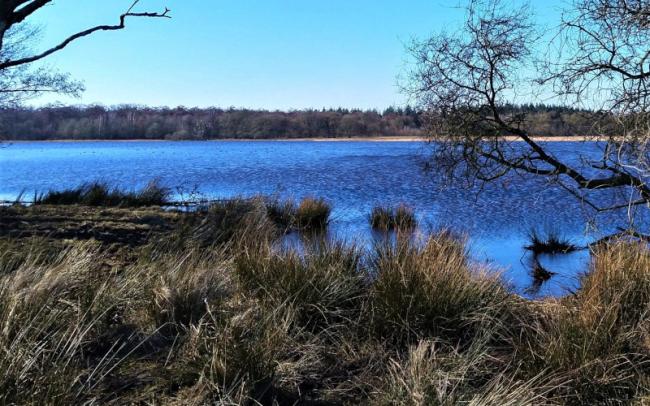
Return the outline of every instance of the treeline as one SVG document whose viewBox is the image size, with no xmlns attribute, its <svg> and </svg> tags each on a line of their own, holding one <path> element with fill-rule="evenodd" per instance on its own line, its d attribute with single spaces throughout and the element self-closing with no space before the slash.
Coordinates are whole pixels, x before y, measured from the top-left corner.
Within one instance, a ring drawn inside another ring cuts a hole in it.
<svg viewBox="0 0 650 406">
<path fill-rule="evenodd" d="M 255 138 L 259 139 L 317 137 L 411 136 L 420 134 L 420 114 L 411 108 L 390 108 L 383 112 L 340 109 L 333 110 L 269 111 L 243 109 L 197 108 L 157 108 L 126 106 L 108 108 L 101 106 L 73 107 L 75 106 L 9 109 L 0 110 L 0 134 L 6 139 L 34 140 L 53 139 L 191 139 Z"/>
<path fill-rule="evenodd" d="M 268 111 L 264 110 L 207 108 L 157 108 L 134 106 L 107 107 L 95 106 L 53 106 L 37 108 L 8 108 L 0 110 L 0 138 L 7 140 L 88 139 L 153 139 L 192 140 L 238 138 L 268 139 L 281 138 L 325 138 L 391 136 L 424 136 L 422 113 L 411 107 L 390 107 L 382 112 L 374 110 L 336 109 L 286 111 Z M 551 136 L 588 135 L 594 118 L 588 112 L 564 107 L 537 105 L 507 106 L 508 111 L 526 113 L 534 135 Z"/>
</svg>

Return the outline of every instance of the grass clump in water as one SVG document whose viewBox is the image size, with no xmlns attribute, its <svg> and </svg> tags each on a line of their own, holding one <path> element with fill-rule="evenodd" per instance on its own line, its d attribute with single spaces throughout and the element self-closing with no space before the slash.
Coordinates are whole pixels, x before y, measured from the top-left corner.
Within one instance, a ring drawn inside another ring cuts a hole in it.
<svg viewBox="0 0 650 406">
<path fill-rule="evenodd" d="M 394 216 L 391 208 L 383 206 L 375 206 L 372 210 L 370 215 L 370 219 L 371 227 L 376 230 L 384 231 L 388 231 L 394 229 Z"/>
<path fill-rule="evenodd" d="M 563 238 L 556 232 L 550 232 L 543 238 L 538 231 L 534 230 L 530 232 L 529 237 L 530 243 L 523 248 L 530 251 L 535 255 L 544 254 L 564 254 L 576 251 L 578 247 L 569 241 Z"/>
<path fill-rule="evenodd" d="M 406 231 L 415 229 L 417 225 L 417 221 L 413 209 L 404 204 L 401 204 L 394 209 L 386 206 L 374 206 L 370 215 L 370 222 L 372 229 L 380 231 L 391 231 L 395 230 L 402 231 Z"/>
<path fill-rule="evenodd" d="M 289 231 L 293 227 L 296 220 L 296 213 L 297 209 L 294 200 L 266 199 L 266 205 L 267 215 L 271 221 L 280 227 L 285 231 Z"/>
<path fill-rule="evenodd" d="M 295 213 L 295 224 L 300 229 L 308 231 L 321 231 L 326 229 L 329 223 L 329 219 L 331 212 L 331 207 L 323 198 L 304 197 L 301 201 L 298 206 Z"/>
<path fill-rule="evenodd" d="M 411 230 L 416 227 L 417 223 L 413 209 L 408 206 L 404 204 L 400 204 L 395 210 L 395 228 L 399 230 Z"/>
</svg>

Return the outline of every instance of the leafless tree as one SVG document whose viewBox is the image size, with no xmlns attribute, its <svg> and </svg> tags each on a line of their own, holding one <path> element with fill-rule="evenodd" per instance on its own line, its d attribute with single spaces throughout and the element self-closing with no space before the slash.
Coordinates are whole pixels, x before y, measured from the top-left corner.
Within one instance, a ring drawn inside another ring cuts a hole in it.
<svg viewBox="0 0 650 406">
<path fill-rule="evenodd" d="M 453 179 L 458 177 L 481 182 L 489 182 L 510 173 L 541 176 L 560 185 L 596 212 L 646 206 L 650 203 L 650 188 L 647 182 L 649 156 L 646 148 L 650 135 L 647 82 L 650 78 L 650 3 L 646 0 L 575 0 L 551 38 L 533 24 L 529 5 L 517 6 L 502 0 L 470 0 L 467 7 L 467 18 L 462 29 L 453 33 L 443 33 L 423 41 L 416 41 L 408 48 L 415 62 L 409 76 L 408 89 L 427 113 L 430 137 L 435 143 L 432 163 Z M 582 157 L 577 163 L 553 154 L 546 145 L 529 132 L 526 116 L 505 107 L 520 100 L 523 93 L 533 98 L 535 90 L 541 89 L 555 98 L 594 109 L 594 123 L 607 123 L 607 127 L 594 125 L 594 136 L 601 140 L 602 153 Z M 627 199 L 605 205 L 593 196 L 603 189 L 623 191 Z"/>
<path fill-rule="evenodd" d="M 103 25 L 95 26 L 73 34 L 63 39 L 56 45 L 48 49 L 36 52 L 31 51 L 35 41 L 38 36 L 38 30 L 29 25 L 29 17 L 44 7 L 51 4 L 54 0 L 1 0 L 0 5 L 0 107 L 19 103 L 47 92 L 54 92 L 77 96 L 83 89 L 82 84 L 71 79 L 69 75 L 56 72 L 44 66 L 37 66 L 37 63 L 55 53 L 60 51 L 79 39 L 100 31 L 112 31 L 124 29 L 128 18 L 170 18 L 168 8 L 161 12 L 135 12 L 140 0 L 133 1 L 125 12 L 120 15 L 117 23 L 113 25 Z"/>
</svg>

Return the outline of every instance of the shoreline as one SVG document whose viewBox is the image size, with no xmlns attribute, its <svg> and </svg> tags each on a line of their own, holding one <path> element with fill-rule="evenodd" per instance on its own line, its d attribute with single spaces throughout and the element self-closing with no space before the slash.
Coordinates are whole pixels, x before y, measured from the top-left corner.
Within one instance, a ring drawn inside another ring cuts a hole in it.
<svg viewBox="0 0 650 406">
<path fill-rule="evenodd" d="M 0 143 L 79 143 L 102 142 L 118 142 L 122 143 L 139 142 L 425 142 L 430 139 L 426 137 L 402 136 L 380 136 L 378 137 L 352 137 L 330 138 L 317 137 L 289 138 L 230 138 L 198 140 L 184 139 L 179 140 L 161 139 L 58 139 L 36 140 L 0 140 Z M 593 141 L 604 141 L 599 137 L 571 136 L 535 136 L 531 139 L 536 142 L 570 142 Z M 524 142 L 515 137 L 509 136 L 502 139 L 506 141 L 515 141 Z"/>
</svg>

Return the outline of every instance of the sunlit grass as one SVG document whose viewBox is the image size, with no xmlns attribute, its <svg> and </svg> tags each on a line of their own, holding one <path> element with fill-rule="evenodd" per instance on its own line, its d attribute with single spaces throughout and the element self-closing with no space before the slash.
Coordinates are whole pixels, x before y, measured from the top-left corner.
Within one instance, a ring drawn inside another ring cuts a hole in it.
<svg viewBox="0 0 650 406">
<path fill-rule="evenodd" d="M 118 207 L 129 207 L 160 206 L 168 204 L 171 192 L 168 188 L 162 186 L 156 182 L 151 182 L 143 188 L 137 191 L 128 191 L 115 188 L 111 188 L 108 184 L 100 182 L 91 182 L 75 188 L 57 191 L 58 190 L 51 190 L 45 193 L 35 195 L 34 200 L 34 204 L 43 205 L 47 204 L 52 205 L 68 205 L 77 204 L 91 206 Z"/>
<path fill-rule="evenodd" d="M 331 207 L 325 200 L 311 197 L 303 198 L 296 209 L 295 217 L 296 217 L 295 223 L 300 229 L 307 230 L 324 230 L 328 225 L 331 212 Z"/>
<path fill-rule="evenodd" d="M 116 247 L 94 241 L 69 241 L 55 249 L 44 239 L 0 240 L 0 404 L 86 404 L 93 403 L 136 404 L 296 404 L 314 402 L 340 404 L 573 404 L 640 403 L 650 395 L 650 252 L 644 244 L 616 243 L 598 248 L 580 290 L 564 298 L 530 302 L 511 292 L 498 276 L 471 262 L 462 240 L 442 231 L 418 241 L 401 234 L 370 249 L 312 235 L 297 249 L 277 246 L 286 222 L 269 213 L 265 200 L 254 198 L 221 202 L 186 216 L 165 234 L 140 247 Z M 304 204 L 311 209 L 320 205 L 317 200 Z"/>
<path fill-rule="evenodd" d="M 374 206 L 370 214 L 370 224 L 373 229 L 379 231 L 391 231 L 395 230 L 400 231 L 411 231 L 417 227 L 417 221 L 413 209 L 403 203 L 394 208 L 383 206 Z"/>
</svg>

